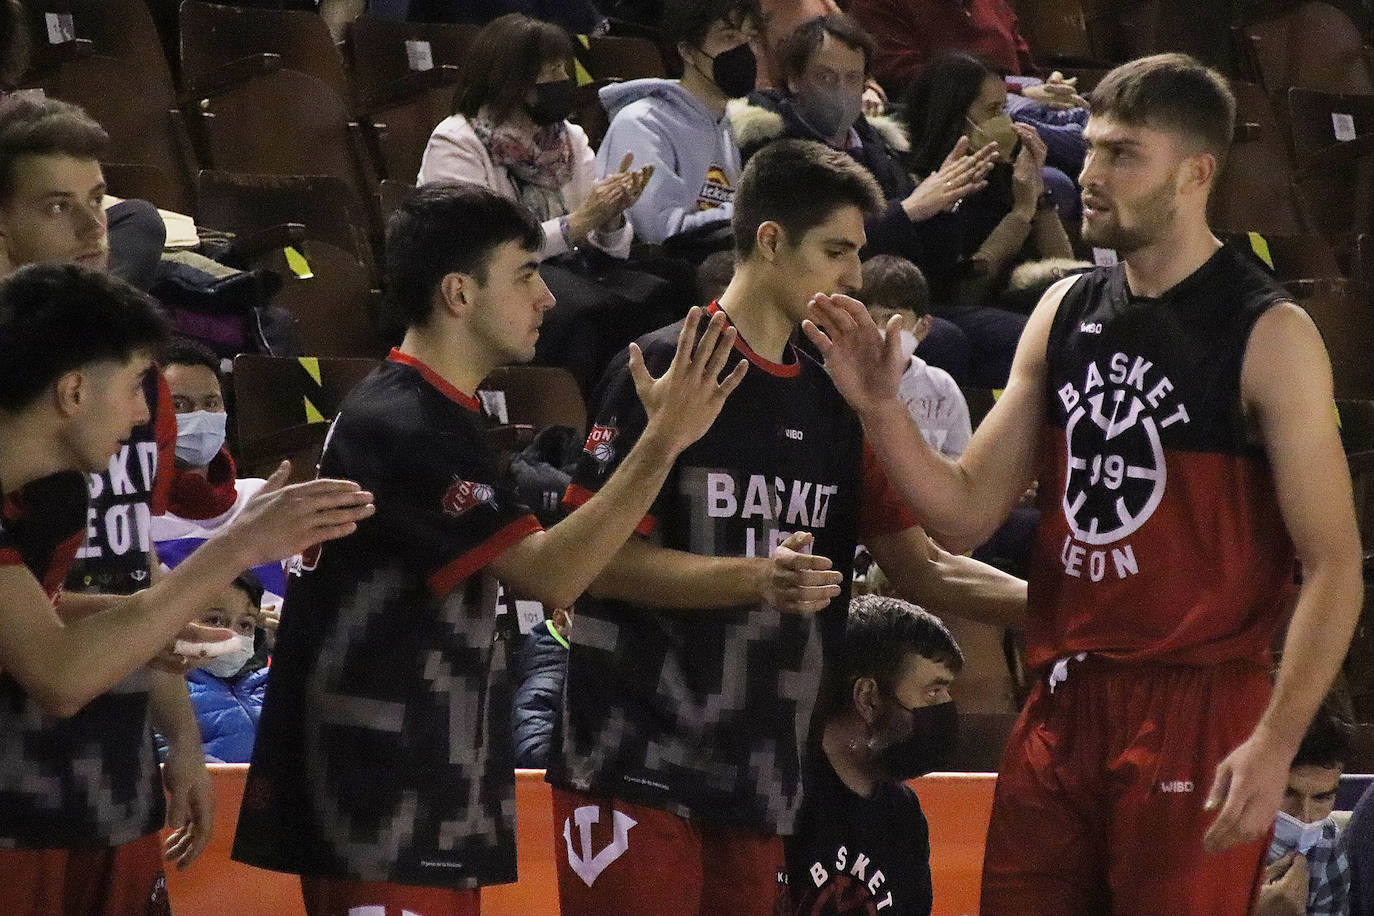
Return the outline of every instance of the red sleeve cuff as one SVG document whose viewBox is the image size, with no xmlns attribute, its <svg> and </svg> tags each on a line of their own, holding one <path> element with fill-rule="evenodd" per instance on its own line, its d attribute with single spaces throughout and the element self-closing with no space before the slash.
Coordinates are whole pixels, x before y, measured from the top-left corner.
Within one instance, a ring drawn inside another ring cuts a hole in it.
<svg viewBox="0 0 1374 916">
<path fill-rule="evenodd" d="M 594 495 L 594 492 L 575 484 L 570 484 L 566 491 L 562 501 L 562 507 L 568 512 L 573 511 L 585 503 Z M 650 514 L 643 517 L 635 529 L 635 533 L 644 536 L 650 535 L 657 526 L 657 519 Z"/>
<path fill-rule="evenodd" d="M 24 565 L 24 561 L 22 556 L 18 550 L 11 548 L 0 548 L 0 566 L 7 566 Z"/>
<path fill-rule="evenodd" d="M 863 447 L 863 499 L 860 509 L 859 533 L 861 541 L 868 537 L 899 533 L 919 524 L 918 519 L 890 483 L 866 441 Z"/>
<path fill-rule="evenodd" d="M 526 515 L 518 518 L 499 530 L 480 545 L 452 560 L 432 574 L 427 581 L 430 589 L 434 595 L 445 595 L 474 573 L 489 564 L 513 544 L 543 527 L 533 515 Z"/>
</svg>

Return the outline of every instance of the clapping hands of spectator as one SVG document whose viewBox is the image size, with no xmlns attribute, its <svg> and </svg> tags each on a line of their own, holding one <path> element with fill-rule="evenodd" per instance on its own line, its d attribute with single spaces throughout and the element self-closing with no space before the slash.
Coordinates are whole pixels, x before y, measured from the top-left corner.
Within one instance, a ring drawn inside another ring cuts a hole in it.
<svg viewBox="0 0 1374 916">
<path fill-rule="evenodd" d="M 1013 164 L 1013 208 L 1028 217 L 1032 217 L 1044 188 L 1041 170 L 1044 165 L 1047 154 L 1046 146 L 1033 127 L 1017 123 L 1015 127 L 1022 140 L 1021 148 Z"/>
<path fill-rule="evenodd" d="M 575 240 L 582 241 L 593 231 L 612 231 L 624 225 L 624 212 L 636 203 L 653 174 L 654 166 L 650 165 L 631 171 L 633 152 L 627 152 L 621 162 L 618 171 L 595 181 L 584 203 L 568 216 L 569 233 Z"/>
<path fill-rule="evenodd" d="M 985 188 L 987 184 L 986 178 L 994 163 L 997 150 L 997 143 L 990 143 L 971 153 L 968 137 L 961 137 L 947 156 L 939 169 L 927 176 L 903 202 L 903 209 L 913 222 L 920 222 L 944 211 L 953 211 L 964 198 Z"/>
<path fill-rule="evenodd" d="M 1063 110 L 1088 107 L 1088 101 L 1076 92 L 1077 77 L 1065 79 L 1061 72 L 1055 70 L 1043 83 L 1022 87 L 1021 94 L 1052 109 Z"/>
</svg>

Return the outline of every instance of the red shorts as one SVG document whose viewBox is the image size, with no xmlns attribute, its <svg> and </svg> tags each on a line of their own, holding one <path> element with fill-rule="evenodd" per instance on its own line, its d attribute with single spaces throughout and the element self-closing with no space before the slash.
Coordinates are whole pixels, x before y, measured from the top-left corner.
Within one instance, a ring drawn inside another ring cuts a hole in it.
<svg viewBox="0 0 1374 916">
<path fill-rule="evenodd" d="M 780 891 L 778 873 L 785 868 L 781 838 L 764 832 L 707 825 L 658 809 L 611 798 L 553 788 L 555 849 L 562 916 L 703 916 L 728 913 L 732 916 L 773 916 Z"/>
<path fill-rule="evenodd" d="M 431 916 L 479 916 L 480 908 L 479 892 L 475 890 L 457 890 L 376 882 L 368 882 L 329 877 L 302 876 L 301 881 L 306 913 L 310 916 Z"/>
<path fill-rule="evenodd" d="M 116 847 L 0 850 L 0 878 L 3 882 L 4 913 L 8 916 L 171 916 L 161 858 L 161 838 L 156 834 L 152 834 Z"/>
<path fill-rule="evenodd" d="M 1216 814 L 1202 810 L 1218 763 L 1249 736 L 1265 708 L 1270 690 L 1267 673 L 1254 664 L 1235 662 L 1209 667 L 1119 666 L 1093 658 L 1068 664 L 1067 678 L 1051 692 L 1044 677 L 1036 684 L 1007 744 L 1000 769 L 986 846 L 980 912 L 985 916 L 1027 916 L 1073 914 L 1238 916 L 1252 912 L 1268 838 L 1215 855 L 1204 854 L 1200 841 Z"/>
</svg>

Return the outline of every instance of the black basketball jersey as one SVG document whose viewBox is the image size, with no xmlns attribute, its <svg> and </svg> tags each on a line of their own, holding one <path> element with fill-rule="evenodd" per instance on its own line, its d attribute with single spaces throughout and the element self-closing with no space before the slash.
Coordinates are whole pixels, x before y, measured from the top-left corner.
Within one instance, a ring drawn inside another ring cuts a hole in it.
<svg viewBox="0 0 1374 916">
<path fill-rule="evenodd" d="M 397 352 L 347 396 L 328 436 L 320 475 L 354 480 L 374 494 L 377 512 L 351 535 L 311 552 L 288 591 L 234 849 L 235 859 L 274 870 L 404 884 L 466 888 L 515 880 L 514 779 L 510 732 L 511 700 L 502 651 L 497 651 L 495 620 L 496 581 L 484 569 L 501 551 L 539 528 L 535 518 L 498 479 L 497 463 L 475 401 L 409 356 Z"/>
<path fill-rule="evenodd" d="M 1033 666 L 1083 650 L 1120 660 L 1202 665 L 1245 657 L 1267 666 L 1271 635 L 1282 616 L 1294 568 L 1294 553 L 1276 500 L 1270 467 L 1241 400 L 1241 368 L 1250 332 L 1264 311 L 1287 296 L 1262 270 L 1229 248 L 1221 249 L 1195 272 L 1158 298 L 1138 297 L 1129 290 L 1123 264 L 1080 277 L 1062 299 L 1051 329 L 1047 354 L 1047 414 L 1041 449 L 1041 518 L 1030 579 L 1027 642 Z"/>
<path fill-rule="evenodd" d="M 850 569 L 861 528 L 870 533 L 896 532 L 912 525 L 865 451 L 860 423 L 816 361 L 789 346 L 785 364 L 770 363 L 739 342 L 735 345 L 752 365 L 708 432 L 680 455 L 640 531 L 659 530 L 665 547 L 710 556 L 766 556 L 795 530 L 814 533 L 814 552 L 828 557 L 845 576 L 842 594 L 815 617 L 787 614 L 765 606 L 678 611 L 583 597 L 572 629 L 562 755 L 550 766 L 549 781 L 573 790 L 600 792 L 716 823 L 789 833 L 800 798 L 800 764 L 825 659 L 844 637 Z M 646 419 L 623 353 L 610 368 L 599 391 L 597 417 L 565 501 L 576 507 L 603 485 L 644 430 Z M 680 322 L 639 340 L 647 367 L 656 375 L 666 370 L 675 351 Z"/>
</svg>

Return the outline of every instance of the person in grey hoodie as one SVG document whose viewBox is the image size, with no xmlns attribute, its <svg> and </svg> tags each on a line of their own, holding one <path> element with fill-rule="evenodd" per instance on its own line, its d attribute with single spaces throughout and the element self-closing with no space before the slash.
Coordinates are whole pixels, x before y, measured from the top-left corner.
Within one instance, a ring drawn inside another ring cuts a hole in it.
<svg viewBox="0 0 1374 916">
<path fill-rule="evenodd" d="M 681 80 L 641 79 L 602 87 L 598 96 L 612 120 L 595 159 L 602 176 L 615 172 L 627 152 L 633 153 L 636 166 L 654 166 L 652 176 L 638 201 L 627 211 L 637 239 L 657 244 L 676 234 L 719 226 L 727 236 L 734 192 L 741 170 L 739 151 L 731 137 L 725 117 L 726 101 L 745 95 L 755 87 L 756 61 L 750 45 L 758 18 L 753 0 L 685 0 L 668 5 L 662 21 L 662 32 L 675 42 L 685 70 Z"/>
</svg>

